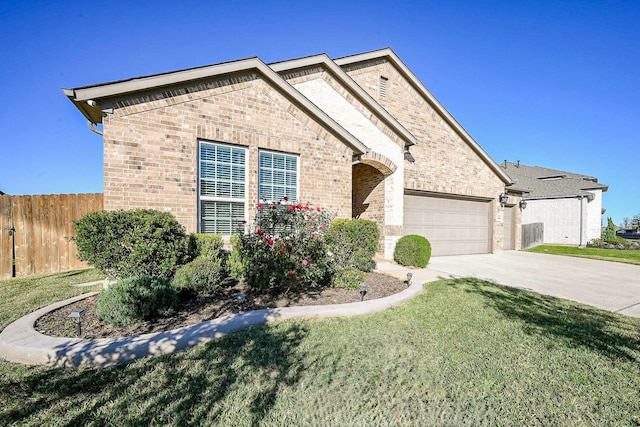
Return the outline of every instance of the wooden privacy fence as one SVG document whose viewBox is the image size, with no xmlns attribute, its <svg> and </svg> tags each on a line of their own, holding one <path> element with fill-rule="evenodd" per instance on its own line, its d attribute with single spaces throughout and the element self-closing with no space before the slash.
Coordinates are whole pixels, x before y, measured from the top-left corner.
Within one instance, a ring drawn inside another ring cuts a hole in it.
<svg viewBox="0 0 640 427">
<path fill-rule="evenodd" d="M 531 223 L 529 224 L 522 225 L 522 249 L 525 249 L 543 244 L 544 238 L 544 223 Z"/>
<path fill-rule="evenodd" d="M 85 194 L 33 195 L 18 196 L 0 195 L 0 279 L 35 274 L 58 272 L 87 267 L 86 263 L 78 260 L 76 255 L 77 251 L 75 244 L 69 238 L 75 235 L 72 222 L 90 212 L 103 209 L 103 194 L 99 193 Z"/>
</svg>

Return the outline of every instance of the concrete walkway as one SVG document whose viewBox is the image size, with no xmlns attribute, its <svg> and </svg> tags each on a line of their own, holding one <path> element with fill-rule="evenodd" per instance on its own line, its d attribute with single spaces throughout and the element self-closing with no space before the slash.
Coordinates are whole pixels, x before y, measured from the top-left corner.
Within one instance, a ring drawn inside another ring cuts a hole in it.
<svg viewBox="0 0 640 427">
<path fill-rule="evenodd" d="M 501 253 L 491 254 L 437 257 L 431 259 L 427 269 L 440 272 L 440 277 L 474 277 L 505 285 L 587 304 L 595 307 L 629 316 L 640 317 L 640 266 L 620 263 L 573 257 L 515 251 L 506 251 Z"/>
<path fill-rule="evenodd" d="M 174 330 L 131 337 L 108 339 L 87 339 L 54 337 L 41 334 L 34 329 L 34 324 L 38 318 L 49 312 L 97 293 L 92 292 L 47 306 L 19 319 L 8 326 L 0 333 L 0 357 L 13 362 L 33 365 L 39 364 L 57 367 L 76 367 L 81 366 L 104 367 L 127 363 L 140 358 L 169 354 L 204 343 L 249 326 L 263 324 L 269 322 L 297 318 L 312 318 L 345 317 L 375 313 L 398 305 L 418 295 L 423 289 L 423 283 L 433 275 L 427 270 L 416 271 L 410 286 L 402 292 L 383 298 L 346 304 L 317 306 L 290 307 L 259 310 L 227 316 Z M 400 267 L 393 267 L 389 273 L 400 278 L 406 278 L 407 269 Z"/>
</svg>

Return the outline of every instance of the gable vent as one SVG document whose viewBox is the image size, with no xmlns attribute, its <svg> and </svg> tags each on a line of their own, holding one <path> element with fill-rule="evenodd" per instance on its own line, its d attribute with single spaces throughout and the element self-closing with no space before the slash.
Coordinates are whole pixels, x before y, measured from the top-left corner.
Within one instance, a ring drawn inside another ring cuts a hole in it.
<svg viewBox="0 0 640 427">
<path fill-rule="evenodd" d="M 387 93 L 388 87 L 387 89 L 388 83 L 388 78 L 386 77 L 381 76 L 380 79 L 379 94 L 381 98 L 383 98 L 387 97 Z"/>
</svg>

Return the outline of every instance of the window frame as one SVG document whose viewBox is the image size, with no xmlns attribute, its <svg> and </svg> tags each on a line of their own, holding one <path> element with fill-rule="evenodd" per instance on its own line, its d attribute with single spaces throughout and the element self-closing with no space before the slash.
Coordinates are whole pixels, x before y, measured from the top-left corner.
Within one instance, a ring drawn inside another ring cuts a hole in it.
<svg viewBox="0 0 640 427">
<path fill-rule="evenodd" d="M 288 197 L 290 203 L 300 201 L 300 155 L 296 153 L 292 153 L 276 151 L 274 150 L 260 149 L 258 152 L 258 181 L 257 185 L 258 195 L 258 200 L 270 202 L 279 200 L 274 200 L 263 198 L 263 194 L 261 194 L 262 178 L 263 169 L 261 166 L 261 158 L 263 153 L 266 153 L 274 155 L 284 156 L 285 164 L 287 157 L 295 158 L 296 162 L 295 177 L 296 182 L 295 187 L 296 197 L 291 197 L 286 191 L 287 187 L 293 187 L 286 185 L 286 174 L 285 177 L 285 183 L 283 186 L 285 190 L 284 195 Z M 286 166 L 283 173 L 287 174 Z"/>
<path fill-rule="evenodd" d="M 243 203 L 243 221 L 247 221 L 249 210 L 249 155 L 250 155 L 248 147 L 217 141 L 198 139 L 197 154 L 197 190 L 196 194 L 197 198 L 197 227 L 198 233 L 205 233 L 202 229 L 202 202 L 205 201 L 239 203 Z M 202 168 L 202 145 L 217 147 L 229 147 L 231 150 L 238 149 L 242 150 L 244 154 L 244 174 L 243 178 L 244 182 L 244 197 L 240 198 L 211 196 L 204 196 L 201 194 Z M 231 229 L 231 233 L 207 233 L 210 234 L 219 234 L 227 238 L 236 233 Z"/>
</svg>

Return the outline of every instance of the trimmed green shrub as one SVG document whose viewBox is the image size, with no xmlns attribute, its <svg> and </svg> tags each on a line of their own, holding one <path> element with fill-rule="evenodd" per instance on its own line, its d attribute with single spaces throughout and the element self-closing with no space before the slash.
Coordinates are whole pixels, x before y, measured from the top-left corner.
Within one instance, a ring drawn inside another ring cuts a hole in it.
<svg viewBox="0 0 640 427">
<path fill-rule="evenodd" d="M 212 259 L 219 259 L 225 257 L 223 248 L 224 242 L 221 235 L 200 233 L 193 233 L 189 236 L 193 241 L 192 245 L 193 247 L 192 258 L 202 257 Z"/>
<path fill-rule="evenodd" d="M 326 235 L 327 244 L 337 263 L 337 270 L 343 269 L 349 267 L 354 267 L 362 271 L 371 271 L 375 254 L 379 247 L 380 234 L 377 224 L 373 221 L 362 219 L 338 219 L 332 222 Z"/>
<path fill-rule="evenodd" d="M 396 244 L 393 255 L 396 262 L 404 266 L 410 266 L 422 268 L 426 267 L 431 256 L 431 247 L 429 242 L 425 237 L 417 235 L 407 235 L 400 238 Z"/>
<path fill-rule="evenodd" d="M 337 288 L 358 289 L 360 284 L 364 279 L 365 273 L 358 269 L 354 267 L 348 267 L 341 270 L 336 271 L 333 275 L 331 279 L 331 286 Z"/>
<path fill-rule="evenodd" d="M 78 250 L 78 258 L 101 270 L 113 278 L 119 279 L 141 275 L 160 277 L 170 280 L 178 267 L 188 261 L 189 240 L 182 225 L 180 225 L 171 213 L 147 209 L 103 211 L 92 212 L 73 222 L 76 232 L 75 240 Z"/>
<path fill-rule="evenodd" d="M 244 276 L 245 272 L 244 261 L 242 254 L 242 247 L 241 240 L 239 235 L 234 235 L 230 237 L 231 251 L 228 257 L 228 264 L 230 271 L 231 276 L 236 278 L 240 278 Z"/>
<path fill-rule="evenodd" d="M 222 285 L 227 276 L 226 269 L 223 264 L 223 260 L 219 258 L 215 259 L 201 256 L 179 268 L 176 273 L 171 284 L 178 291 L 185 291 L 191 294 L 213 294 L 222 288 Z"/>
<path fill-rule="evenodd" d="M 165 279 L 157 277 L 141 276 L 128 278 L 115 283 L 100 294 L 97 304 L 98 314 L 103 321 L 116 326 L 124 326 L 136 323 L 143 320 L 148 320 L 160 316 L 171 315 L 177 307 L 178 303 L 177 293 Z"/>
</svg>

